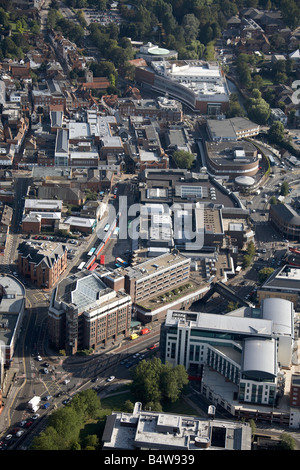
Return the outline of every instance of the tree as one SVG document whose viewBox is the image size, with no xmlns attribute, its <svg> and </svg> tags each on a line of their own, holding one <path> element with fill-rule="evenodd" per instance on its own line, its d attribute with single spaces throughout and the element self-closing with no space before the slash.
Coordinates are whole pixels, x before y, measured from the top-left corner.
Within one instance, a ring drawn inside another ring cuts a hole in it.
<svg viewBox="0 0 300 470">
<path fill-rule="evenodd" d="M 285 130 L 284 126 L 281 121 L 277 121 L 273 122 L 268 131 L 268 133 L 269 141 L 272 143 L 280 143 L 284 140 L 284 136 Z"/>
<path fill-rule="evenodd" d="M 186 14 L 183 18 L 182 22 L 182 26 L 184 30 L 184 34 L 186 42 L 189 43 L 193 40 L 197 39 L 200 23 L 193 13 L 189 14 Z"/>
<path fill-rule="evenodd" d="M 227 312 L 230 312 L 237 309 L 238 307 L 238 302 L 229 301 L 227 305 L 227 309 L 226 307 Z"/>
<path fill-rule="evenodd" d="M 274 268 L 269 267 L 265 267 L 260 270 L 258 276 L 259 282 L 262 284 L 268 279 L 273 272 L 274 270 Z"/>
<path fill-rule="evenodd" d="M 182 150 L 177 150 L 179 151 L 175 151 L 173 155 L 173 159 L 177 166 L 182 169 L 190 169 L 192 166 L 195 158 L 193 154 L 189 152 Z"/>
<path fill-rule="evenodd" d="M 246 104 L 246 107 L 249 119 L 250 119 L 257 123 L 261 125 L 266 124 L 270 116 L 270 107 L 268 103 L 263 99 L 259 90 L 255 89 L 252 92 L 252 96 Z"/>
<path fill-rule="evenodd" d="M 82 414 L 84 419 L 87 419 L 95 415 L 96 413 L 101 407 L 100 399 L 99 398 L 94 390 L 89 389 L 82 392 L 74 396 L 72 402 L 72 406 L 78 414 Z"/>
<path fill-rule="evenodd" d="M 227 118 L 240 117 L 244 117 L 246 113 L 245 112 L 241 105 L 238 101 L 230 100 L 229 105 L 228 112 L 227 110 L 226 116 Z"/>
<path fill-rule="evenodd" d="M 84 450 L 96 450 L 99 446 L 99 438 L 94 434 L 87 436 L 84 441 Z"/>
<path fill-rule="evenodd" d="M 242 265 L 244 269 L 246 269 L 250 266 L 252 261 L 252 257 L 248 254 L 247 254 L 245 255 L 244 255 L 243 259 L 243 263 Z"/>
<path fill-rule="evenodd" d="M 124 411 L 130 413 L 132 413 L 134 408 L 134 404 L 129 400 L 126 400 L 124 404 Z"/>
<path fill-rule="evenodd" d="M 297 450 L 297 447 L 295 439 L 290 435 L 287 433 L 283 433 L 280 435 L 281 441 L 281 445 L 282 449 L 287 450 Z"/>
<path fill-rule="evenodd" d="M 179 365 L 173 368 L 169 363 L 162 364 L 160 359 L 154 358 L 150 361 L 141 361 L 133 372 L 133 378 L 131 386 L 131 389 L 137 400 L 148 406 L 155 406 L 156 409 L 160 408 L 160 405 L 163 400 L 174 402 L 178 400 L 184 388 L 188 383 L 188 376 L 183 366 Z"/>
<path fill-rule="evenodd" d="M 247 250 L 248 255 L 252 257 L 253 258 L 255 254 L 256 250 L 255 245 L 252 240 L 248 243 Z"/>
<path fill-rule="evenodd" d="M 289 185 L 287 181 L 283 181 L 283 182 L 280 189 L 280 194 L 283 196 L 287 196 L 289 192 Z"/>
</svg>

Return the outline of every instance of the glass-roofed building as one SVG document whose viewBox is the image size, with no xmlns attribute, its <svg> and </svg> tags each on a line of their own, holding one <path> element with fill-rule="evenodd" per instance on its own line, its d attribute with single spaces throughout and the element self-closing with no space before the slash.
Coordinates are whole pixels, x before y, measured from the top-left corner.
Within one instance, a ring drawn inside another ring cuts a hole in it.
<svg viewBox="0 0 300 470">
<path fill-rule="evenodd" d="M 53 291 L 49 308 L 49 335 L 52 345 L 58 349 L 65 349 L 68 355 L 76 353 L 79 349 L 96 349 L 100 347 L 127 335 L 131 319 L 131 297 L 122 290 L 115 291 L 106 285 L 95 272 L 83 271 L 63 279 Z"/>
</svg>

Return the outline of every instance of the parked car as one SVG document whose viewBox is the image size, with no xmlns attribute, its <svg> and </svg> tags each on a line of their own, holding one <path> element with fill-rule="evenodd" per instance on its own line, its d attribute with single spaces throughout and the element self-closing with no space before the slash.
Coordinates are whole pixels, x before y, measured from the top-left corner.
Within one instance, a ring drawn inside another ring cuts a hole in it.
<svg viewBox="0 0 300 470">
<path fill-rule="evenodd" d="M 25 432 L 25 430 L 20 430 L 16 433 L 16 437 L 18 438 L 22 436 Z"/>
<path fill-rule="evenodd" d="M 114 380 L 115 378 L 115 376 L 111 376 L 107 378 L 107 382 L 110 382 Z"/>
<path fill-rule="evenodd" d="M 30 418 L 33 420 L 35 420 L 39 418 L 41 416 L 37 413 L 35 414 Z"/>
<path fill-rule="evenodd" d="M 27 428 L 29 428 L 33 423 L 34 422 L 30 420 L 29 422 L 28 420 L 25 426 Z"/>
</svg>

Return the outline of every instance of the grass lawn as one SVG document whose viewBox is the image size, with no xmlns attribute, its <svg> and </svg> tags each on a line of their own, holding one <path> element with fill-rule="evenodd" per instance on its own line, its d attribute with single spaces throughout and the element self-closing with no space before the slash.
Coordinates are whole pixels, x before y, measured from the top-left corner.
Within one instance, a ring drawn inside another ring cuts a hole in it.
<svg viewBox="0 0 300 470">
<path fill-rule="evenodd" d="M 125 411 L 124 407 L 124 403 L 129 399 L 134 404 L 136 400 L 134 396 L 130 391 L 128 385 L 126 385 L 117 390 L 120 394 L 105 398 L 101 400 L 101 405 L 107 409 L 111 409 L 111 411 Z M 163 411 L 169 413 L 178 414 L 197 415 L 197 411 L 183 400 L 184 399 L 180 399 L 174 403 L 163 403 Z"/>
</svg>

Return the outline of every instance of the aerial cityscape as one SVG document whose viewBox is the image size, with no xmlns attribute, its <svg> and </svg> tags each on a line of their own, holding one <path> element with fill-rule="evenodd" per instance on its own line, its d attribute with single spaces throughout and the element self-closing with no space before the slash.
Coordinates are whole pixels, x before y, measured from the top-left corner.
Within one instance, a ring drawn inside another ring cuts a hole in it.
<svg viewBox="0 0 300 470">
<path fill-rule="evenodd" d="M 200 450 L 300 450 L 300 6 L 297 0 L 25 0 L 0 0 L 0 443 L 0 451 L 99 450 L 105 464 L 194 464 Z"/>
</svg>

